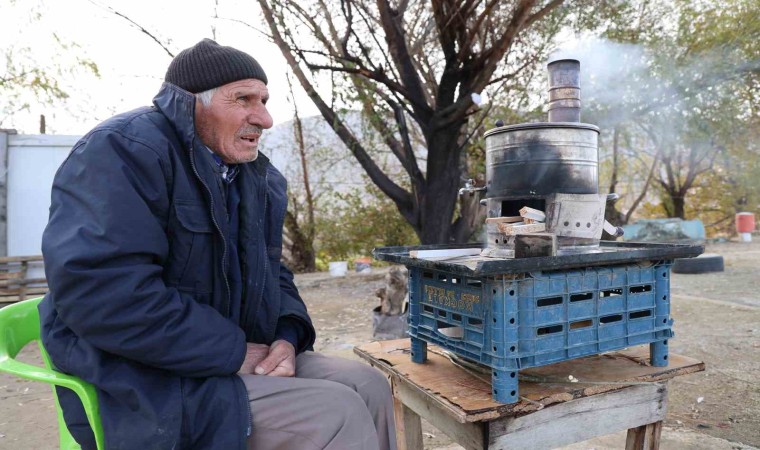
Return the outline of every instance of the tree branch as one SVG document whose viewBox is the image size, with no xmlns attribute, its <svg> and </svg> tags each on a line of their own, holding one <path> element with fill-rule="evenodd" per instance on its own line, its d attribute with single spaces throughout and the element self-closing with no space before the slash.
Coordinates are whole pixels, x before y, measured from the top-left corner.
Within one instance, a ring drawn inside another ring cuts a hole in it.
<svg viewBox="0 0 760 450">
<path fill-rule="evenodd" d="M 565 0 L 554 0 L 549 3 L 543 8 L 534 14 L 529 17 L 525 22 L 524 27 L 527 28 L 537 21 L 543 18 L 552 11 L 561 5 Z"/>
<path fill-rule="evenodd" d="M 346 126 L 342 120 L 324 101 L 304 73 L 280 33 L 274 17 L 274 12 L 267 0 L 258 0 L 271 31 L 273 39 L 280 49 L 283 55 L 304 89 L 327 121 L 332 124 L 335 131 L 376 185 L 397 204 L 399 211 L 413 224 L 417 222 L 413 214 L 414 207 L 410 194 L 393 182 L 375 163 L 357 139 Z"/>
<path fill-rule="evenodd" d="M 99 4 L 93 0 L 88 0 L 93 4 L 99 7 L 107 9 L 114 14 L 124 19 L 129 22 L 132 26 L 136 28 L 149 37 L 156 43 L 172 58 L 175 56 L 173 52 L 169 50 L 165 44 L 152 33 L 124 14 L 117 11 L 111 7 L 107 5 L 103 5 Z"/>
<path fill-rule="evenodd" d="M 472 83 L 472 89 L 476 91 L 482 90 L 487 84 L 496 67 L 512 44 L 516 36 L 523 27 L 529 16 L 530 11 L 538 0 L 520 0 L 515 9 L 515 11 L 506 29 L 499 40 L 490 48 L 482 52 L 480 56 L 472 66 L 476 74 Z"/>
<path fill-rule="evenodd" d="M 626 213 L 624 219 L 625 223 L 629 223 L 631 217 L 636 209 L 646 196 L 648 188 L 651 184 L 653 177 L 654 179 L 655 170 L 659 161 L 659 152 L 654 159 L 650 168 L 643 188 L 640 194 L 634 201 L 629 209 Z"/>
<path fill-rule="evenodd" d="M 407 92 L 406 98 L 410 100 L 417 116 L 421 119 L 422 123 L 426 123 L 432 115 L 432 108 L 426 104 L 421 82 L 412 62 L 404 37 L 404 33 L 401 24 L 402 18 L 397 11 L 392 10 L 388 0 L 378 0 L 377 2 L 382 26 L 386 36 L 386 40 L 392 60 L 393 60 L 400 75 L 400 80 Z"/>
</svg>

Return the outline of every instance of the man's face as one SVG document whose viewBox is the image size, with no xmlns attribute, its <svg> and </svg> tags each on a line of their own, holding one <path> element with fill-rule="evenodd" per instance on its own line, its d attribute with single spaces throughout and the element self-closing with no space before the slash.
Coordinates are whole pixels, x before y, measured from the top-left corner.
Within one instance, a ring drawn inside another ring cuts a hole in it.
<svg viewBox="0 0 760 450">
<path fill-rule="evenodd" d="M 215 92 L 209 105 L 205 106 L 196 99 L 195 122 L 198 135 L 203 143 L 223 159 L 225 163 L 231 164 L 251 162 L 257 158 L 259 140 L 263 129 L 271 128 L 273 121 L 266 107 L 269 96 L 266 85 L 261 80 L 247 79 L 225 84 Z"/>
</svg>

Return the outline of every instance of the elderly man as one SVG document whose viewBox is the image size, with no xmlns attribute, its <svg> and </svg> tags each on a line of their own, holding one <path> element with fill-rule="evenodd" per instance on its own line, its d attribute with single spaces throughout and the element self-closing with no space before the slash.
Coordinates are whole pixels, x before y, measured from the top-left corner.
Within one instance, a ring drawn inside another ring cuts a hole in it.
<svg viewBox="0 0 760 450">
<path fill-rule="evenodd" d="M 43 237 L 43 251 L 50 292 L 40 305 L 43 341 L 57 368 L 96 385 L 107 449 L 395 449 L 392 403 L 387 381 L 379 372 L 360 363 L 323 356 L 311 351 L 316 334 L 289 270 L 281 263 L 282 229 L 287 200 L 285 179 L 257 149 L 262 130 L 273 126 L 266 104 L 269 99 L 266 73 L 252 56 L 207 39 L 180 53 L 170 64 L 162 87 L 151 106 L 118 115 L 97 126 L 78 142 L 55 176 L 49 222 Z M 82 407 L 71 390 L 58 389 L 68 428 L 85 449 L 96 446 Z"/>
</svg>

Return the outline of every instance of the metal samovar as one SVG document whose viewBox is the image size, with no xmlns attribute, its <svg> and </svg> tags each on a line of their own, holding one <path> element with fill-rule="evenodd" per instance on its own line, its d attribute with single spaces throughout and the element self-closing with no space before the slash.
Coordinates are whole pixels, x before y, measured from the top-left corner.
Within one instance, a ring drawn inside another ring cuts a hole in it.
<svg viewBox="0 0 760 450">
<path fill-rule="evenodd" d="M 580 64 L 577 60 L 563 59 L 548 63 L 549 84 L 548 122 L 527 123 L 504 126 L 501 122 L 485 133 L 486 149 L 486 171 L 485 202 L 488 218 L 520 217 L 520 209 L 526 206 L 544 212 L 546 216 L 546 232 L 556 235 L 560 251 L 582 251 L 598 247 L 604 225 L 604 212 L 607 195 L 600 195 L 598 187 L 598 126 L 580 122 Z M 486 222 L 486 256 L 509 257 L 514 248 L 514 236 L 502 233 L 496 223 Z"/>
</svg>

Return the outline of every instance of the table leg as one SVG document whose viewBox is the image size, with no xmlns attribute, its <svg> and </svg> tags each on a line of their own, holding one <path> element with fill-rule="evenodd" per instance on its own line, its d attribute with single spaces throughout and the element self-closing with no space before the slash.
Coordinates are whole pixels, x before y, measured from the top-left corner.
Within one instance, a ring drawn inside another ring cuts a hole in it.
<svg viewBox="0 0 760 450">
<path fill-rule="evenodd" d="M 663 421 L 659 421 L 653 423 L 629 429 L 627 434 L 626 445 L 626 450 L 659 450 L 660 439 L 662 430 Z"/>
<path fill-rule="evenodd" d="M 397 394 L 396 382 L 392 376 L 391 382 L 393 397 L 394 412 L 398 450 L 418 450 L 423 448 L 423 441 L 420 416 L 402 403 Z"/>
<path fill-rule="evenodd" d="M 421 339 L 411 337 L 411 358 L 413 362 L 418 363 L 424 363 L 427 358 L 427 342 Z"/>
<path fill-rule="evenodd" d="M 667 340 L 650 343 L 650 362 L 652 366 L 659 367 L 664 367 L 668 366 L 668 340 Z"/>
<path fill-rule="evenodd" d="M 507 404 L 514 403 L 519 401 L 518 382 L 517 370 L 510 370 L 492 369 L 492 389 L 493 399 L 496 401 Z"/>
</svg>

